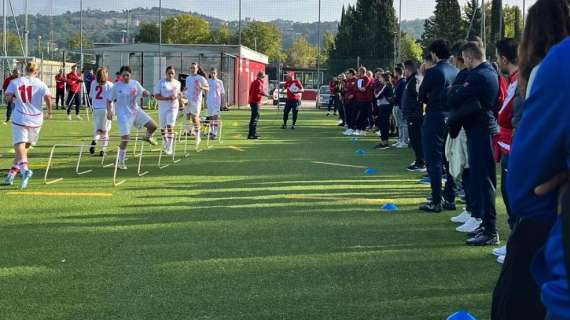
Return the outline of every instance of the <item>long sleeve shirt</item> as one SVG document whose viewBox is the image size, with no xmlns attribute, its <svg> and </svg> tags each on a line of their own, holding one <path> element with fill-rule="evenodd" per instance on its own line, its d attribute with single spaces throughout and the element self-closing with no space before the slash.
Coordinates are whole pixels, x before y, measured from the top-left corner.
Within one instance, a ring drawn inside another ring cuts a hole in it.
<svg viewBox="0 0 570 320">
<path fill-rule="evenodd" d="M 442 99 L 444 92 L 455 80 L 458 73 L 458 70 L 446 60 L 443 60 L 438 62 L 435 66 L 427 70 L 420 87 L 419 92 L 419 101 L 427 105 L 426 111 L 427 113 L 434 112 L 447 112 L 446 107 Z"/>
</svg>

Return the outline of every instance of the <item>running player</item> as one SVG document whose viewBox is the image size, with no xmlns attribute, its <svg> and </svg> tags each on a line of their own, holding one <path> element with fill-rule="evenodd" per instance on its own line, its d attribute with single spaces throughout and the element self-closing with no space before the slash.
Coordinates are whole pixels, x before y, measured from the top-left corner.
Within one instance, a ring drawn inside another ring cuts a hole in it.
<svg viewBox="0 0 570 320">
<path fill-rule="evenodd" d="M 108 69 L 104 67 L 98 69 L 96 73 L 96 81 L 91 81 L 90 95 L 93 111 L 94 135 L 91 145 L 90 150 L 91 155 L 95 154 L 95 150 L 98 140 L 102 141 L 100 156 L 104 156 L 106 154 L 109 141 L 109 132 L 111 128 L 111 122 L 107 116 L 107 102 L 113 87 L 113 83 L 108 80 Z"/>
<path fill-rule="evenodd" d="M 141 85 L 138 81 L 131 79 L 132 69 L 128 66 L 122 66 L 120 72 L 123 80 L 114 84 L 107 105 L 107 118 L 112 121 L 113 113 L 113 103 L 114 101 L 121 138 L 119 147 L 118 164 L 118 169 L 126 170 L 125 160 L 127 148 L 132 128 L 134 127 L 139 129 L 143 127 L 147 128 L 146 135 L 141 139 L 148 142 L 152 145 L 157 145 L 157 141 L 152 136 L 157 128 L 156 123 L 142 110 L 137 101 L 143 97 L 147 97 L 149 94 Z"/>
<path fill-rule="evenodd" d="M 195 134 L 196 136 L 195 144 L 197 145 L 201 142 L 200 131 L 200 113 L 202 105 L 203 96 L 203 92 L 208 89 L 208 83 L 204 76 L 200 75 L 198 72 L 198 66 L 196 63 L 192 63 L 190 67 L 190 74 L 186 79 L 186 96 L 188 100 L 188 105 L 185 110 L 187 123 L 186 124 L 186 134 Z M 193 128 L 190 128 L 189 120 L 192 119 Z"/>
<path fill-rule="evenodd" d="M 12 120 L 12 133 L 14 149 L 16 155 L 10 170 L 4 181 L 4 185 L 13 185 L 16 174 L 19 172 L 21 177 L 21 182 L 20 187 L 23 189 L 27 188 L 29 181 L 33 174 L 32 170 L 28 168 L 28 148 L 37 143 L 44 117 L 42 103 L 42 99 L 46 103 L 48 111 L 47 118 L 51 118 L 52 110 L 52 105 L 50 91 L 46 84 L 36 77 L 39 69 L 35 62 L 30 62 L 26 64 L 25 72 L 25 76 L 13 80 L 8 87 L 6 91 L 6 97 L 8 102 L 15 101 L 15 108 Z"/>
<path fill-rule="evenodd" d="M 210 74 L 210 78 L 208 81 L 208 86 L 209 88 L 207 96 L 208 120 L 210 121 L 211 129 L 211 139 L 216 139 L 218 135 L 219 131 L 219 121 L 221 109 L 222 105 L 225 105 L 225 91 L 223 83 L 218 77 L 218 72 L 216 68 L 212 68 Z"/>
<path fill-rule="evenodd" d="M 289 114 L 292 110 L 292 124 L 291 129 L 294 131 L 297 120 L 298 114 L 301 104 L 301 100 L 302 94 L 304 90 L 302 83 L 298 80 L 293 78 L 291 75 L 287 74 L 286 77 L 286 82 L 284 86 L 286 93 L 286 104 L 284 109 L 282 129 L 286 129 L 288 120 Z"/>
<path fill-rule="evenodd" d="M 173 129 L 175 125 L 180 105 L 179 100 L 181 96 L 181 83 L 175 79 L 176 72 L 173 66 L 167 66 L 165 73 L 165 78 L 160 80 L 155 86 L 153 94 L 159 103 L 159 121 L 162 137 L 163 135 L 163 149 L 166 154 L 170 155 L 173 153 L 174 131 Z"/>
</svg>

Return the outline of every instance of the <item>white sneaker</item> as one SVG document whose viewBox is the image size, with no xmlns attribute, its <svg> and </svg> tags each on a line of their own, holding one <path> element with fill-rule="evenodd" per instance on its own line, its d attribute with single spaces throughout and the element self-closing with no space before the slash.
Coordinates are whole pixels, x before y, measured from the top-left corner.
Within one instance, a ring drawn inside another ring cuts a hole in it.
<svg viewBox="0 0 570 320">
<path fill-rule="evenodd" d="M 403 149 L 408 148 L 408 144 L 404 143 L 401 143 L 397 145 L 396 148 Z"/>
<path fill-rule="evenodd" d="M 457 216 L 451 218 L 450 221 L 456 223 L 462 223 L 462 224 L 466 223 L 469 218 L 471 218 L 471 213 L 466 210 L 465 209 L 462 213 Z"/>
<path fill-rule="evenodd" d="M 79 115 L 77 115 L 76 118 L 78 120 L 82 120 L 82 117 Z"/>
<path fill-rule="evenodd" d="M 390 146 L 394 147 L 399 148 L 400 144 L 400 142 L 395 142 L 397 143 L 394 143 Z"/>
<path fill-rule="evenodd" d="M 338 122 L 339 125 L 343 123 L 342 119 L 341 121 L 340 119 Z"/>
<path fill-rule="evenodd" d="M 377 131 L 376 134 L 378 137 L 381 137 L 381 132 L 379 131 Z"/>
<path fill-rule="evenodd" d="M 367 132 L 365 131 L 361 131 L 360 134 L 360 136 L 366 136 L 367 134 Z"/>
<path fill-rule="evenodd" d="M 503 256 L 505 256 L 507 252 L 507 250 L 506 246 L 503 246 L 492 250 L 492 254 L 498 257 Z"/>
<path fill-rule="evenodd" d="M 121 170 L 126 170 L 128 169 L 125 163 L 123 162 L 119 162 L 117 168 Z"/>
<path fill-rule="evenodd" d="M 71 115 L 68 115 L 67 118 L 68 120 L 72 120 L 72 119 Z"/>
<path fill-rule="evenodd" d="M 497 263 L 502 264 L 500 265 L 504 264 L 504 263 L 506 256 L 504 255 L 500 255 L 502 256 L 498 256 L 497 259 Z"/>
<path fill-rule="evenodd" d="M 354 130 L 356 131 L 353 131 L 352 135 L 355 136 L 360 136 L 360 131 L 358 130 Z"/>
<path fill-rule="evenodd" d="M 197 146 L 201 143 L 201 139 L 200 135 L 197 135 L 195 141 L 195 145 Z"/>
<path fill-rule="evenodd" d="M 474 232 L 481 224 L 483 220 L 471 217 L 464 224 L 456 228 L 456 231 L 464 233 L 470 233 Z"/>
<path fill-rule="evenodd" d="M 348 129 L 344 131 L 343 135 L 348 136 L 352 135 L 353 134 L 353 130 L 352 129 Z"/>
</svg>

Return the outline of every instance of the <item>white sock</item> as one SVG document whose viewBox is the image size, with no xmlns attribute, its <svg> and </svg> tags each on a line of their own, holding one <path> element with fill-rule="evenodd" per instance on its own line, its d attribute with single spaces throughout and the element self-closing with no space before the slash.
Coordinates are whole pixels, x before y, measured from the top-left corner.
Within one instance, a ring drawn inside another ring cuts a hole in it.
<svg viewBox="0 0 570 320">
<path fill-rule="evenodd" d="M 97 134 L 95 135 L 93 140 L 96 142 L 101 139 L 101 135 L 99 134 Z"/>
<path fill-rule="evenodd" d="M 173 140 L 174 134 L 172 133 L 167 132 L 165 135 L 165 142 L 167 150 L 169 150 L 171 149 L 173 144 Z"/>
<path fill-rule="evenodd" d="M 121 149 L 119 150 L 118 161 L 120 163 L 124 163 L 125 161 L 125 160 L 127 149 Z"/>
<path fill-rule="evenodd" d="M 109 138 L 107 134 L 105 135 L 103 135 L 101 139 L 102 141 L 102 150 L 105 151 L 106 151 L 109 143 Z"/>
</svg>

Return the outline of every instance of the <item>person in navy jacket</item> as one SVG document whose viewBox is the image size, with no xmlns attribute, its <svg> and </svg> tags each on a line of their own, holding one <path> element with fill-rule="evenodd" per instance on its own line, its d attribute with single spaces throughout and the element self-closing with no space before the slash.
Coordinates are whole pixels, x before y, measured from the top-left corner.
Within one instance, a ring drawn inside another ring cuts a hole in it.
<svg viewBox="0 0 570 320">
<path fill-rule="evenodd" d="M 470 176 L 469 183 L 472 217 L 483 220 L 481 226 L 470 239 L 466 240 L 466 245 L 497 245 L 499 241 L 496 225 L 496 209 L 495 205 L 496 175 L 492 138 L 498 131 L 494 111 L 497 104 L 499 93 L 499 86 L 498 75 L 494 68 L 485 59 L 485 47 L 480 41 L 470 41 L 462 47 L 462 55 L 466 65 L 470 70 L 466 77 L 464 85 L 455 90 L 448 98 L 449 105 L 461 105 L 470 98 L 475 98 L 480 104 L 482 108 L 463 121 L 463 126 L 466 132 L 469 157 Z"/>
<path fill-rule="evenodd" d="M 427 70 L 419 90 L 419 98 L 420 102 L 427 104 L 426 113 L 422 129 L 422 145 L 431 186 L 432 196 L 432 201 L 421 206 L 419 209 L 427 212 L 441 212 L 442 209 L 451 210 L 456 210 L 454 194 L 446 195 L 446 199 L 442 199 L 442 182 L 444 155 L 444 145 L 447 134 L 447 129 L 445 123 L 448 111 L 442 99 L 444 91 L 455 81 L 458 71 L 448 60 L 451 55 L 449 42 L 445 40 L 435 40 L 429 48 L 432 58 L 436 64 L 434 67 Z M 447 179 L 447 183 L 453 184 L 453 179 Z M 454 189 L 452 185 L 445 189 L 452 190 Z"/>
<path fill-rule="evenodd" d="M 523 116 L 514 138 L 507 178 L 507 188 L 513 213 L 521 219 L 520 225 L 529 221 L 536 221 L 548 224 L 554 224 L 543 250 L 539 252 L 532 269 L 541 290 L 541 297 L 550 319 L 570 319 L 570 295 L 567 270 L 562 243 L 562 219 L 557 215 L 558 193 L 556 188 L 535 188 L 555 177 L 566 174 L 570 169 L 570 90 L 570 78 L 570 37 L 558 45 L 552 48 L 539 68 L 528 99 L 525 104 Z M 565 27 L 570 29 L 570 21 L 567 21 Z M 507 257 L 510 253 L 508 248 Z"/>
</svg>

